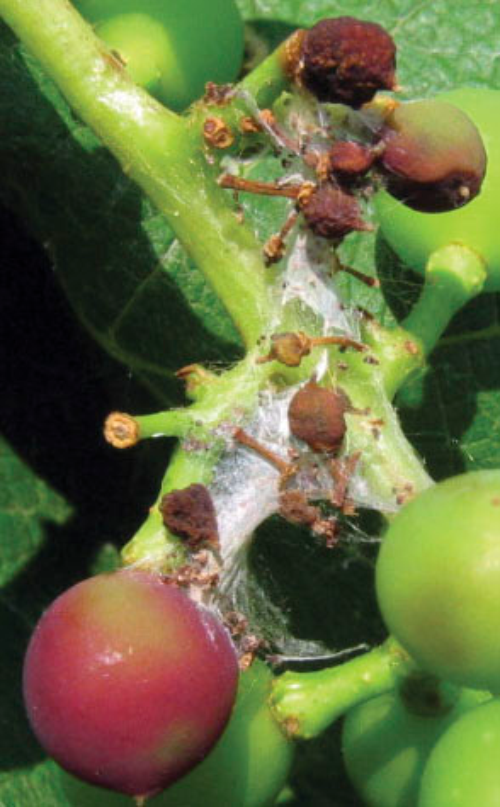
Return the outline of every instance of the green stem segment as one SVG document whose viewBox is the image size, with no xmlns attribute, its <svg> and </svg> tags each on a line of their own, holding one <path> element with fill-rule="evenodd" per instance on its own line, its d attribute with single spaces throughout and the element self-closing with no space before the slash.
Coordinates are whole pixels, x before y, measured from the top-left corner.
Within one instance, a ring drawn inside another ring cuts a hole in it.
<svg viewBox="0 0 500 807">
<path fill-rule="evenodd" d="M 392 401 L 396 393 L 407 380 L 424 369 L 425 363 L 424 349 L 419 339 L 402 327 L 384 328 L 375 319 L 366 323 L 363 337 L 365 341 L 372 349 L 379 363 L 378 372 L 385 394 L 390 402 Z"/>
<path fill-rule="evenodd" d="M 221 452 L 215 447 L 206 451 L 190 451 L 178 445 L 171 459 L 156 503 L 151 507 L 148 517 L 139 530 L 121 551 L 122 559 L 125 565 L 135 565 L 165 574 L 171 574 L 188 561 L 188 552 L 182 540 L 168 531 L 165 526 L 158 506 L 163 495 L 173 490 L 182 489 L 196 483 L 206 484 L 210 482 L 214 466 Z"/>
<path fill-rule="evenodd" d="M 158 507 L 161 497 L 172 490 L 182 489 L 196 483 L 210 485 L 214 470 L 225 448 L 224 438 L 213 431 L 220 425 L 232 426 L 246 413 L 254 411 L 259 391 L 272 371 L 270 365 L 255 364 L 255 355 L 250 353 L 243 361 L 219 377 L 208 375 L 204 390 L 200 392 L 198 401 L 185 410 L 171 410 L 147 416 L 138 416 L 133 419 L 138 423 L 141 437 L 156 436 L 178 436 L 185 439 L 176 449 L 166 471 L 156 503 L 152 506 L 147 519 L 135 535 L 122 550 L 122 557 L 125 564 L 139 565 L 169 574 L 186 561 L 187 555 L 180 540 L 169 533 L 163 524 Z"/>
<path fill-rule="evenodd" d="M 276 679 L 270 699 L 270 706 L 275 717 L 286 732 L 297 738 L 309 739 L 319 735 L 334 721 L 356 705 L 395 688 L 401 678 L 416 669 L 414 662 L 391 636 L 383 645 L 363 655 L 341 665 L 316 672 L 303 673 L 287 672 Z"/>
<path fill-rule="evenodd" d="M 486 267 L 480 256 L 469 248 L 461 244 L 449 244 L 431 254 L 426 267 L 424 287 L 420 298 L 402 325 L 410 333 L 422 344 L 425 354 L 428 355 L 433 349 L 452 318 L 463 306 L 481 292 L 487 277 Z"/>
<path fill-rule="evenodd" d="M 258 112 L 271 107 L 277 99 L 290 85 L 291 60 L 295 55 L 301 32 L 299 29 L 286 40 L 259 64 L 240 82 L 233 87 L 226 103 L 214 103 L 208 95 L 192 106 L 190 116 L 196 127 L 202 132 L 206 120 L 212 116 L 225 124 L 232 137 L 232 142 L 220 148 L 222 157 L 226 152 L 237 154 L 248 146 L 263 145 L 267 144 L 267 136 L 258 130 L 245 128 L 246 119 L 251 118 L 258 124 L 256 119 Z"/>
<path fill-rule="evenodd" d="M 246 346 L 253 344 L 263 331 L 268 315 L 268 299 L 260 244 L 250 229 L 238 222 L 223 191 L 218 186 L 200 148 L 200 134 L 197 128 L 156 102 L 147 92 L 134 85 L 125 71 L 67 0 L 0 0 L 0 14 L 52 77 L 78 115 L 93 129 L 122 165 L 124 172 L 140 185 L 166 217 L 194 261 L 214 288 L 240 331 Z"/>
<path fill-rule="evenodd" d="M 154 438 L 163 436 L 176 437 L 183 437 L 189 430 L 192 426 L 192 418 L 188 409 L 172 409 L 160 412 L 149 415 L 139 416 L 135 416 L 134 419 L 138 425 L 140 439 Z"/>
<path fill-rule="evenodd" d="M 297 31 L 286 40 L 242 80 L 238 86 L 240 93 L 248 94 L 261 109 L 271 106 L 277 98 L 287 87 L 290 81 L 288 62 L 296 47 L 295 43 L 300 36 L 301 32 Z"/>
</svg>

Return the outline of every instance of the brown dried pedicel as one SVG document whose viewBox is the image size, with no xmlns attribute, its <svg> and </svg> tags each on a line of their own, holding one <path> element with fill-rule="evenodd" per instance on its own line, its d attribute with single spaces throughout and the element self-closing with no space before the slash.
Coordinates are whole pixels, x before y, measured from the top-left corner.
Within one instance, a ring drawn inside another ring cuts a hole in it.
<svg viewBox="0 0 500 807">
<path fill-rule="evenodd" d="M 406 205 L 421 212 L 444 212 L 464 205 L 479 193 L 486 170 L 487 157 L 479 131 L 467 115 L 451 103 L 431 99 L 400 104 L 385 121 L 381 136 L 385 147 L 380 158 L 380 164 L 388 191 Z"/>
<path fill-rule="evenodd" d="M 186 540 L 190 548 L 197 548 L 201 544 L 207 544 L 214 548 L 218 548 L 219 544 L 216 514 L 211 496 L 207 488 L 201 484 L 193 484 L 186 488 L 172 491 L 162 497 L 159 507 L 165 525 L 170 532 Z"/>
<path fill-rule="evenodd" d="M 298 203 L 309 229 L 317 236 L 333 240 L 340 240 L 353 231 L 364 231 L 372 228 L 362 219 L 360 208 L 355 197 L 335 187 L 328 182 L 298 196 Z"/>
<path fill-rule="evenodd" d="M 261 358 L 257 363 L 262 363 L 272 360 L 276 360 L 290 367 L 295 367 L 300 365 L 302 358 L 310 353 L 311 349 L 311 341 L 309 337 L 302 332 L 285 332 L 271 335 L 271 348 L 269 354 Z"/>
<path fill-rule="evenodd" d="M 343 348 L 352 348 L 363 353 L 367 348 L 363 344 L 347 337 L 339 336 L 310 337 L 301 331 L 278 333 L 271 335 L 271 348 L 268 354 L 257 359 L 257 363 L 261 364 L 270 361 L 276 360 L 289 367 L 295 367 L 300 365 L 302 358 L 310 354 L 313 348 L 319 346 L 337 345 Z"/>
<path fill-rule="evenodd" d="M 299 80 L 319 101 L 344 104 L 356 108 L 371 100 L 378 90 L 391 90 L 395 89 L 396 48 L 391 36 L 378 24 L 344 16 L 322 20 L 305 33 L 302 39 L 298 75 Z"/>
<path fill-rule="evenodd" d="M 312 380 L 299 390 L 292 399 L 288 411 L 290 430 L 295 437 L 306 442 L 314 452 L 338 453 L 342 445 L 346 430 L 345 414 L 351 405 L 347 396 L 341 389 L 328 389 L 321 387 Z"/>
</svg>

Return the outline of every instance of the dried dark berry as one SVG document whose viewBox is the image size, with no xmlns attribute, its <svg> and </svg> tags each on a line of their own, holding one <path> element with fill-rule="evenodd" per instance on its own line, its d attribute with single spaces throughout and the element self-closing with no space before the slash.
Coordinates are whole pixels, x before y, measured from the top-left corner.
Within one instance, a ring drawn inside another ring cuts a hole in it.
<svg viewBox="0 0 500 807">
<path fill-rule="evenodd" d="M 159 506 L 165 526 L 174 534 L 186 540 L 189 546 L 194 549 L 201 544 L 208 544 L 214 548 L 218 548 L 218 530 L 215 509 L 208 489 L 203 484 L 193 484 L 186 488 L 172 491 L 163 497 Z"/>
<path fill-rule="evenodd" d="M 346 394 L 340 389 L 327 389 L 314 382 L 309 382 L 298 391 L 291 400 L 288 412 L 290 430 L 295 437 L 306 442 L 314 452 L 326 452 L 332 454 L 338 453 L 342 445 L 346 429 L 345 413 L 349 409 L 350 403 Z"/>
<path fill-rule="evenodd" d="M 323 238 L 335 240 L 340 240 L 353 231 L 361 231 L 370 229 L 368 224 L 363 221 L 358 203 L 354 196 L 345 192 L 329 183 L 325 183 L 298 197 L 298 204 L 311 231 L 316 235 Z"/>
<path fill-rule="evenodd" d="M 302 39 L 298 75 L 299 80 L 319 101 L 345 104 L 354 108 L 358 108 L 373 98 L 377 91 L 395 89 L 396 47 L 390 35 L 378 24 L 345 16 L 322 20 L 305 33 Z"/>
<path fill-rule="evenodd" d="M 328 153 L 330 171 L 340 179 L 347 179 L 356 178 L 365 174 L 372 166 L 376 158 L 377 152 L 372 148 L 356 141 L 339 141 L 334 143 Z"/>
<path fill-rule="evenodd" d="M 385 148 L 380 158 L 380 162 L 388 192 L 412 208 L 424 212 L 440 212 L 452 210 L 465 204 L 479 193 L 486 169 L 487 156 L 480 134 L 475 125 L 463 111 L 448 102 L 430 99 L 398 105 L 387 120 L 381 135 Z"/>
<path fill-rule="evenodd" d="M 303 332 L 286 332 L 271 335 L 271 348 L 269 358 L 279 361 L 287 366 L 292 367 L 299 366 L 303 357 L 309 354 L 311 350 L 311 341 Z"/>
</svg>

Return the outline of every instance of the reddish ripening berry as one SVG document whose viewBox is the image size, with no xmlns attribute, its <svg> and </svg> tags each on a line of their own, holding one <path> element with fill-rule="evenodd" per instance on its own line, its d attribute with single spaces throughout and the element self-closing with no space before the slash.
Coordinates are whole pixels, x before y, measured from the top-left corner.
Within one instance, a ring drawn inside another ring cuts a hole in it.
<svg viewBox="0 0 500 807">
<path fill-rule="evenodd" d="M 100 575 L 75 585 L 55 600 L 39 622 L 29 644 L 24 667 L 24 693 L 27 712 L 34 731 L 46 751 L 63 767 L 88 782 L 135 796 L 149 796 L 168 786 L 202 760 L 218 739 L 229 717 L 234 699 L 238 676 L 237 657 L 228 633 L 212 613 L 195 605 L 182 590 L 166 584 L 160 576 L 142 571 L 123 570 L 112 574 Z"/>
<path fill-rule="evenodd" d="M 391 36 L 378 24 L 345 16 L 321 21 L 303 34 L 298 71 L 298 79 L 319 101 L 344 104 L 356 108 L 371 100 L 378 90 L 392 90 L 395 86 L 396 48 Z"/>
<path fill-rule="evenodd" d="M 342 445 L 346 430 L 345 414 L 351 404 L 347 396 L 341 389 L 327 389 L 312 381 L 301 388 L 292 398 L 288 411 L 288 416 L 291 433 L 297 438 L 306 442 L 314 452 L 325 452 L 337 455 Z"/>
<path fill-rule="evenodd" d="M 298 203 L 309 229 L 317 236 L 333 240 L 340 240 L 350 233 L 356 231 L 363 231 L 369 229 L 369 225 L 361 219 L 361 213 L 358 202 L 354 196 L 328 183 L 324 183 L 298 197 Z"/>
<path fill-rule="evenodd" d="M 486 170 L 486 152 L 478 129 L 464 112 L 448 102 L 430 99 L 398 105 L 386 121 L 382 134 L 382 140 L 385 146 L 380 161 L 388 192 L 412 208 L 424 212 L 440 212 L 452 210 L 465 204 L 479 193 Z"/>
</svg>

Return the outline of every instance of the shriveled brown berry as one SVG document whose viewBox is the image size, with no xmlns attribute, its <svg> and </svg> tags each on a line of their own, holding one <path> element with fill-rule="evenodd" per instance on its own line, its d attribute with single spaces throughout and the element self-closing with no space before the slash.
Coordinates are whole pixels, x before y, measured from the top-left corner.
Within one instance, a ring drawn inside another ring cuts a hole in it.
<svg viewBox="0 0 500 807">
<path fill-rule="evenodd" d="M 340 240 L 353 231 L 361 231 L 369 229 L 369 225 L 363 221 L 358 203 L 354 196 L 345 192 L 329 183 L 324 183 L 298 201 L 299 205 L 308 226 L 313 233 L 320 237 L 333 240 Z"/>
<path fill-rule="evenodd" d="M 356 108 L 371 100 L 378 90 L 393 90 L 395 85 L 396 48 L 391 36 L 378 24 L 345 16 L 320 21 L 303 35 L 299 71 L 299 80 L 319 101 L 344 104 Z"/>
<path fill-rule="evenodd" d="M 207 488 L 201 484 L 193 484 L 188 487 L 180 490 L 175 490 L 163 496 L 159 507 L 165 525 L 173 534 L 185 539 L 191 548 L 196 548 L 201 544 L 207 544 L 215 548 L 218 548 L 218 530 L 215 510 L 211 496 Z"/>
<path fill-rule="evenodd" d="M 291 433 L 297 438 L 306 442 L 314 452 L 338 453 L 342 445 L 346 430 L 345 414 L 350 405 L 347 395 L 340 389 L 328 389 L 321 387 L 315 382 L 309 382 L 298 391 L 291 400 L 288 412 L 288 416 Z"/>
<path fill-rule="evenodd" d="M 288 366 L 292 367 L 299 366 L 303 357 L 311 352 L 311 340 L 303 332 L 284 332 L 286 333 L 274 334 L 271 337 L 271 347 L 270 356 L 276 360 Z"/>
<path fill-rule="evenodd" d="M 375 161 L 377 152 L 371 147 L 355 141 L 339 141 L 334 143 L 328 153 L 330 171 L 341 179 L 351 179 L 359 177 L 365 174 L 371 167 Z"/>
<path fill-rule="evenodd" d="M 387 120 L 381 134 L 385 148 L 380 157 L 380 162 L 388 192 L 412 208 L 424 212 L 440 212 L 452 210 L 465 204 L 479 193 L 486 170 L 487 157 L 480 133 L 474 124 L 464 112 L 450 103 L 438 100 L 428 99 L 398 105 Z"/>
</svg>

